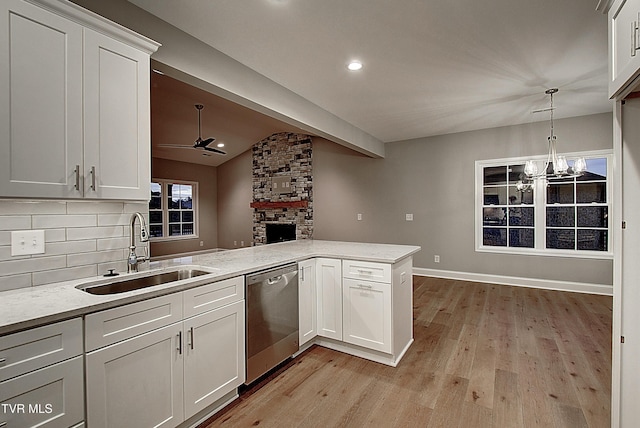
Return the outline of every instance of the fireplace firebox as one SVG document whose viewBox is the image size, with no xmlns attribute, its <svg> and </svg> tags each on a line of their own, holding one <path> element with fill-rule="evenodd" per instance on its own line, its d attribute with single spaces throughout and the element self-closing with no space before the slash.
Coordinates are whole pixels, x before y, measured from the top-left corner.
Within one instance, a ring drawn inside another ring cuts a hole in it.
<svg viewBox="0 0 640 428">
<path fill-rule="evenodd" d="M 266 223 L 266 236 L 267 244 L 288 241 L 296 239 L 296 224 L 280 223 Z"/>
</svg>

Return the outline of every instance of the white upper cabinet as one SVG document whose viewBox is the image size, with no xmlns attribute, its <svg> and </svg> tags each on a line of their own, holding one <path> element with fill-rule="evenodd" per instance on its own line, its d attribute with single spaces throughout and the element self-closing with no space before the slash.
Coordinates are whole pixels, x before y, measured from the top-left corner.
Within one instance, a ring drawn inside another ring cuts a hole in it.
<svg viewBox="0 0 640 428">
<path fill-rule="evenodd" d="M 150 98 L 149 55 L 137 49 L 94 31 L 86 29 L 84 33 L 84 135 L 85 142 L 84 161 L 84 188 L 86 197 L 114 199 L 148 199 L 150 194 Z"/>
<path fill-rule="evenodd" d="M 609 27 L 609 97 L 614 98 L 620 98 L 628 87 L 640 74 L 640 0 L 616 0 L 612 5 L 608 13 Z"/>
<path fill-rule="evenodd" d="M 128 200 L 145 200 L 149 199 L 150 171 L 150 113 L 149 56 L 159 45 L 71 3 L 54 0 L 38 0 L 41 6 L 18 0 L 7 0 L 1 4 L 0 40 L 0 132 L 3 143 L 0 147 L 0 197 L 121 199 Z"/>
<path fill-rule="evenodd" d="M 69 198 L 82 196 L 81 184 L 77 190 L 74 167 L 82 164 L 82 36 L 83 28 L 72 21 L 23 1 L 10 0 L 1 2 L 2 18 L 0 24 L 0 137 L 0 197 L 31 196 Z"/>
</svg>

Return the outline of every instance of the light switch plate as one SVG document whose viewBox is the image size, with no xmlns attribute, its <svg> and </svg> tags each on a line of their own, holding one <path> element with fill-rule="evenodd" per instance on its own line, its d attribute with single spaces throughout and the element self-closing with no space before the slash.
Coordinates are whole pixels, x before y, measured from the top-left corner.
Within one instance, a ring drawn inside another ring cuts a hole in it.
<svg viewBox="0 0 640 428">
<path fill-rule="evenodd" d="M 413 214 L 406 214 L 406 221 L 413 221 Z"/>
<path fill-rule="evenodd" d="M 11 231 L 11 256 L 37 254 L 41 254 L 45 253 L 45 234 L 44 230 L 25 230 L 21 231 Z"/>
</svg>

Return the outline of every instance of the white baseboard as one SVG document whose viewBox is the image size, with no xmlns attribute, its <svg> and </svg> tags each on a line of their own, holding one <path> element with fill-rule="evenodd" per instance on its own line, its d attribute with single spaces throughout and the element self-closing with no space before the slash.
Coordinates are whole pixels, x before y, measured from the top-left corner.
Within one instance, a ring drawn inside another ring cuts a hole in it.
<svg viewBox="0 0 640 428">
<path fill-rule="evenodd" d="M 613 285 L 608 285 L 552 280 L 548 280 L 520 277 L 452 271 L 423 268 L 413 267 L 413 274 L 419 276 L 427 276 L 450 279 L 515 286 L 554 290 L 593 294 L 613 296 Z"/>
</svg>

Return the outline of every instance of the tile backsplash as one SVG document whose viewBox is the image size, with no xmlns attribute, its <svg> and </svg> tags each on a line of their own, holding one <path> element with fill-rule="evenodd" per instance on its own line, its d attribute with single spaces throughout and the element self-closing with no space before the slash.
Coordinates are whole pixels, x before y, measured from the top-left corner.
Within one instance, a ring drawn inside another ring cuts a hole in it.
<svg viewBox="0 0 640 428">
<path fill-rule="evenodd" d="M 133 212 L 142 212 L 148 220 L 148 204 L 143 202 L 89 201 L 42 201 L 0 200 L 0 291 L 41 285 L 55 282 L 101 275 L 112 269 L 121 272 L 126 271 L 126 259 L 128 255 L 129 239 L 129 221 Z M 11 256 L 11 231 L 37 229 L 45 231 L 45 253 L 35 255 Z M 148 245 L 137 242 L 137 251 L 140 256 L 144 254 L 143 246 Z"/>
</svg>

